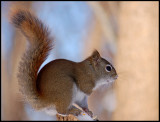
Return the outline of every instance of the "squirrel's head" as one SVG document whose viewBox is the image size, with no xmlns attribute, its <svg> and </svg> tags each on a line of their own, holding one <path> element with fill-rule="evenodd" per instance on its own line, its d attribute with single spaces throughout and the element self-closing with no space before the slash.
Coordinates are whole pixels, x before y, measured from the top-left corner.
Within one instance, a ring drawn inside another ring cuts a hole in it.
<svg viewBox="0 0 160 122">
<path fill-rule="evenodd" d="M 108 61 L 101 57 L 98 51 L 96 49 L 89 58 L 90 59 L 90 63 L 92 66 L 97 79 L 99 80 L 95 81 L 98 86 L 101 84 L 110 83 L 111 83 L 115 80 L 116 80 L 118 76 L 115 69 L 112 65 L 112 64 L 108 62 Z"/>
</svg>

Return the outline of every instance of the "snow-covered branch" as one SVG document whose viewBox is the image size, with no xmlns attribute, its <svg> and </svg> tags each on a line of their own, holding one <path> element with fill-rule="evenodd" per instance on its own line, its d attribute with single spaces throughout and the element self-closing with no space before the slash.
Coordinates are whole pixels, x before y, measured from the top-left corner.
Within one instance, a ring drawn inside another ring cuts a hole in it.
<svg viewBox="0 0 160 122">
<path fill-rule="evenodd" d="M 79 121 L 83 120 L 96 121 L 97 121 L 97 117 L 93 117 L 93 118 L 89 116 L 86 112 L 82 111 L 80 115 L 76 116 L 72 115 L 73 114 L 69 114 L 67 117 L 67 115 L 63 116 L 65 115 L 56 114 L 57 120 L 60 121 L 77 121 L 81 120 Z"/>
</svg>

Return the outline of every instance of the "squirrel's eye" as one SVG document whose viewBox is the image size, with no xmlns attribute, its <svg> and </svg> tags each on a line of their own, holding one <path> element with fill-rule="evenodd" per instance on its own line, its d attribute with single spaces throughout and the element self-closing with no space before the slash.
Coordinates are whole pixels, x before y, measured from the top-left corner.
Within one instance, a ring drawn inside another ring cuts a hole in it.
<svg viewBox="0 0 160 122">
<path fill-rule="evenodd" d="M 107 66 L 106 64 L 106 68 L 105 68 L 107 72 L 110 72 L 112 70 L 112 66 L 108 64 Z"/>
</svg>

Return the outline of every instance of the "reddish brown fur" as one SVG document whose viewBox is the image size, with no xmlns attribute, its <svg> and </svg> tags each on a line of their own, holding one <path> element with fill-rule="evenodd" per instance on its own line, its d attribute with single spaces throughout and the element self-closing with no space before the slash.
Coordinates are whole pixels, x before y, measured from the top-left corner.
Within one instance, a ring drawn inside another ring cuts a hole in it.
<svg viewBox="0 0 160 122">
<path fill-rule="evenodd" d="M 67 60 L 62 59 L 58 59 L 51 62 L 45 65 L 41 70 L 37 77 L 37 73 L 40 66 L 46 58 L 50 49 L 52 48 L 51 40 L 49 37 L 49 33 L 46 27 L 42 23 L 41 21 L 27 11 L 19 10 L 14 13 L 12 17 L 12 21 L 15 26 L 20 29 L 30 42 L 30 47 L 25 53 L 22 58 L 20 65 L 18 77 L 19 79 L 20 89 L 27 99 L 35 109 L 39 109 L 48 107 L 55 106 L 57 111 L 62 114 L 79 114 L 80 110 L 75 109 L 71 103 L 76 102 L 73 98 L 73 96 L 77 95 L 79 91 L 86 95 L 90 95 L 98 80 L 104 78 L 108 77 L 108 78 L 112 77 L 113 78 L 117 76 L 117 75 L 115 70 L 113 66 L 112 71 L 108 72 L 107 73 L 105 69 L 107 64 L 111 64 L 107 61 L 101 57 L 98 51 L 94 51 L 92 55 L 83 61 L 78 63 Z M 83 102 L 80 98 L 79 102 Z M 74 90 L 75 87 L 79 90 Z"/>
<path fill-rule="evenodd" d="M 51 50 L 52 46 L 51 41 L 53 40 L 49 37 L 49 33 L 47 27 L 44 26 L 43 23 L 34 16 L 27 11 L 20 9 L 22 10 L 15 10 L 13 14 L 12 12 L 11 20 L 14 25 L 18 28 L 19 28 L 29 41 L 31 45 L 30 46 L 23 56 L 19 66 L 19 69 L 18 78 L 20 86 L 20 90 L 26 97 L 29 102 L 31 102 L 34 108 L 36 109 L 40 108 L 37 106 L 42 106 L 42 102 L 38 105 L 40 97 L 39 92 L 38 94 L 36 84 L 37 74 L 38 70 L 41 65 L 44 61 L 48 55 L 48 52 Z"/>
</svg>

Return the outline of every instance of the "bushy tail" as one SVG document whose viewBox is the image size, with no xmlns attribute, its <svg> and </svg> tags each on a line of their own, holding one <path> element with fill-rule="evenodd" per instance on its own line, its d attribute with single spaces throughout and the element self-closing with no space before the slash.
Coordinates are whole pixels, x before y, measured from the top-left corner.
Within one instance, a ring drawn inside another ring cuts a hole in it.
<svg viewBox="0 0 160 122">
<path fill-rule="evenodd" d="M 45 60 L 48 55 L 48 53 L 52 48 L 52 40 L 53 39 L 49 38 L 49 32 L 47 28 L 47 27 L 44 26 L 42 22 L 28 11 L 20 9 L 14 11 L 11 17 L 11 21 L 17 28 L 21 30 L 21 31 L 28 40 L 30 43 L 30 45 L 26 52 L 24 54 L 19 65 L 18 81 L 20 86 L 20 90 L 35 109 L 37 105 L 33 105 L 37 102 L 39 102 L 39 94 L 37 90 L 36 83 L 37 77 L 37 73 L 41 65 Z"/>
</svg>

